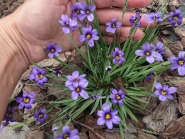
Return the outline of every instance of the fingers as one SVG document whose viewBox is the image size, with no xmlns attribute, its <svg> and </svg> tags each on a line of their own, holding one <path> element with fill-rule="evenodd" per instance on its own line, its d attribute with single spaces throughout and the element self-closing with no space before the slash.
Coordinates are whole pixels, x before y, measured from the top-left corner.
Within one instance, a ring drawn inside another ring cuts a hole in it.
<svg viewBox="0 0 185 139">
<path fill-rule="evenodd" d="M 116 9 L 98 9 L 97 11 L 98 19 L 100 23 L 100 24 L 104 24 L 109 21 L 110 21 L 114 18 L 116 17 L 117 21 L 122 22 L 123 25 L 126 26 L 131 26 L 130 22 L 129 20 L 131 15 L 134 16 L 135 16 L 135 13 L 129 12 L 125 12 L 123 21 L 122 18 L 122 10 Z M 147 27 L 148 25 L 147 21 L 146 23 L 146 18 L 144 18 L 145 14 L 140 14 L 142 15 L 141 22 L 141 27 Z"/>
<path fill-rule="evenodd" d="M 130 30 L 132 28 L 128 27 L 122 27 L 121 30 L 119 29 L 116 30 L 117 37 L 120 33 L 121 38 L 127 38 L 129 36 Z M 138 29 L 137 29 L 136 33 L 133 35 L 132 39 L 135 40 L 139 40 L 143 38 L 144 34 L 142 30 Z M 106 26 L 102 25 L 101 24 L 100 29 L 101 32 L 104 36 L 106 32 Z M 113 38 L 114 36 L 114 34 L 111 34 L 107 33 L 107 36 Z"/>
<path fill-rule="evenodd" d="M 95 0 L 95 5 L 96 3 L 97 8 L 103 8 L 113 6 L 119 7 L 123 7 L 125 3 L 123 2 L 126 0 Z M 128 2 L 127 7 L 132 8 L 140 8 L 148 6 L 152 1 L 153 0 L 128 0 Z"/>
<path fill-rule="evenodd" d="M 107 37 L 103 36 L 102 35 L 103 39 L 108 43 L 106 44 L 111 44 L 113 42 L 114 38 L 113 36 L 105 36 Z M 125 40 L 125 38 L 120 37 L 120 39 L 115 40 L 120 42 L 118 43 L 123 43 Z"/>
<path fill-rule="evenodd" d="M 112 6 L 121 7 L 123 7 L 125 3 L 123 2 L 126 0 L 95 0 L 95 5 L 96 3 L 97 8 L 104 8 Z M 128 0 L 127 7 L 132 8 L 142 8 L 147 6 L 153 1 L 151 0 Z M 76 0 L 70 0 L 73 2 L 71 3 L 76 3 Z M 79 0 L 79 2 L 85 2 L 85 0 Z"/>
</svg>

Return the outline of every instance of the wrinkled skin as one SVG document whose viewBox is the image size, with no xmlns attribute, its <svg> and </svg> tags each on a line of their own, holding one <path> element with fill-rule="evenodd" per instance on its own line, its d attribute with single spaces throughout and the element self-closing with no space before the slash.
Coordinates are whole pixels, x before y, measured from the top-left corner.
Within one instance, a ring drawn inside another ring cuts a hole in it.
<svg viewBox="0 0 185 139">
<path fill-rule="evenodd" d="M 61 27 L 55 19 L 59 20 L 62 14 L 66 14 L 71 17 L 71 11 L 70 4 L 75 2 L 77 0 L 71 0 L 73 1 L 67 0 L 28 0 L 14 13 L 15 21 L 15 25 L 17 29 L 23 37 L 26 44 L 23 48 L 26 53 L 28 60 L 32 61 L 37 62 L 45 58 L 46 54 L 43 49 L 47 42 L 57 43 L 63 48 L 63 52 L 68 50 L 74 48 L 70 42 L 67 36 L 62 31 Z M 104 24 L 109 21 L 114 17 L 121 20 L 122 11 L 117 9 L 110 9 L 110 6 L 118 6 L 123 5 L 124 0 L 94 0 L 97 6 L 97 10 L 100 21 L 100 24 L 102 24 L 101 29 L 102 32 L 105 32 L 105 28 Z M 129 0 L 128 7 L 143 7 L 148 5 L 153 0 Z M 129 16 L 135 13 L 127 13 L 125 17 L 126 21 L 123 24 L 121 35 L 122 37 L 121 41 L 124 41 L 124 39 L 128 34 L 130 29 L 128 21 Z M 76 31 L 71 34 L 74 40 L 77 45 L 83 45 L 78 42 L 79 32 L 80 31 Z M 142 38 L 144 34 L 139 28 L 133 39 L 138 40 Z M 112 41 L 113 37 L 111 35 L 107 37 L 107 41 Z M 145 24 L 142 26 L 146 26 Z"/>
</svg>

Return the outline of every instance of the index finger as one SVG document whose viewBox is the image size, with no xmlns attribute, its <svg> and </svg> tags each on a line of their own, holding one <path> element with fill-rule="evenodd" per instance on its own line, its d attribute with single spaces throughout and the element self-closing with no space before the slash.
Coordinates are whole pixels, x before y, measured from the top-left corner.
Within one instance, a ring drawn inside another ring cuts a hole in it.
<svg viewBox="0 0 185 139">
<path fill-rule="evenodd" d="M 104 8 L 112 6 L 121 7 L 125 6 L 125 0 L 95 0 L 96 7 L 99 8 Z M 128 0 L 127 7 L 132 8 L 142 8 L 147 6 L 151 4 L 150 3 L 153 1 L 151 0 Z M 84 2 L 87 0 L 78 0 L 80 2 Z M 76 1 L 76 0 L 72 0 L 72 3 L 75 3 Z"/>
</svg>

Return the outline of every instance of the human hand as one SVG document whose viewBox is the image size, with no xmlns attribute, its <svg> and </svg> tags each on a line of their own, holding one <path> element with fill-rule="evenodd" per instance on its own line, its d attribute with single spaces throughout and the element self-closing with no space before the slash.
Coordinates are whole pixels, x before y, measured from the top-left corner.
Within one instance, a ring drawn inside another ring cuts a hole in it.
<svg viewBox="0 0 185 139">
<path fill-rule="evenodd" d="M 71 11 L 70 4 L 76 2 L 76 0 L 27 0 L 20 8 L 13 13 L 13 17 L 14 17 L 12 21 L 14 25 L 20 34 L 23 38 L 24 44 L 27 46 L 22 46 L 27 57 L 28 61 L 32 61 L 37 62 L 45 58 L 46 54 L 42 48 L 49 42 L 56 42 L 62 47 L 63 51 L 66 51 L 73 48 L 72 44 L 70 42 L 67 37 L 61 29 L 61 26 L 57 23 L 55 19 L 60 19 L 62 14 L 66 14 L 69 16 L 71 15 Z M 114 6 L 119 7 L 124 5 L 124 0 L 94 0 L 97 7 L 97 12 L 100 24 L 102 33 L 105 32 L 105 28 L 106 28 L 105 24 L 107 21 L 111 21 L 112 18 L 116 17 L 118 21 L 122 21 L 122 10 L 109 7 Z M 130 26 L 129 19 L 130 15 L 135 15 L 135 13 L 126 12 L 123 21 L 123 25 L 121 31 L 121 42 L 128 36 L 130 30 Z M 149 5 L 152 0 L 129 0 L 128 7 L 140 8 Z M 75 43 L 78 45 L 82 45 L 78 40 L 80 34 L 79 31 L 75 31 L 75 32 L 71 34 Z M 134 40 L 139 40 L 143 37 L 144 33 L 139 29 L 138 29 L 133 37 Z M 107 36 L 107 41 L 113 41 L 113 36 Z M 144 22 L 142 22 L 142 27 L 146 27 L 148 25 Z M 145 19 L 140 20 L 144 21 Z"/>
</svg>

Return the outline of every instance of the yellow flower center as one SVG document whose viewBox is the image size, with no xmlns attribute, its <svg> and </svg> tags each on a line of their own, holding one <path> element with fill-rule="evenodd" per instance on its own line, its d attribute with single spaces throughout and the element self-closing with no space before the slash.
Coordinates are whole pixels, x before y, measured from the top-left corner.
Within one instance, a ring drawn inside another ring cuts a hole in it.
<svg viewBox="0 0 185 139">
<path fill-rule="evenodd" d="M 108 120 L 112 117 L 111 116 L 110 114 L 106 114 L 105 118 Z"/>
<path fill-rule="evenodd" d="M 120 100 L 121 96 L 120 98 L 120 95 L 116 95 L 116 99 L 119 100 Z"/>
<path fill-rule="evenodd" d="M 27 103 L 31 100 L 28 98 L 24 98 L 24 102 Z"/>
<path fill-rule="evenodd" d="M 86 10 L 86 14 L 90 14 L 90 11 L 88 10 Z"/>
<path fill-rule="evenodd" d="M 53 48 L 49 51 L 54 52 L 55 52 L 55 49 Z"/>
<path fill-rule="evenodd" d="M 150 52 L 147 52 L 145 53 L 147 57 L 148 56 L 150 55 Z"/>
<path fill-rule="evenodd" d="M 42 76 L 44 75 L 40 74 L 37 76 L 41 79 L 44 77 Z"/>
<path fill-rule="evenodd" d="M 80 14 L 80 10 L 76 10 L 75 12 L 76 14 Z"/>
<path fill-rule="evenodd" d="M 39 114 L 39 118 L 43 118 L 43 114 Z"/>
<path fill-rule="evenodd" d="M 182 60 L 180 60 L 178 61 L 179 65 L 183 65 L 184 63 L 184 61 Z"/>
<path fill-rule="evenodd" d="M 86 36 L 87 39 L 90 39 L 91 37 L 90 33 L 89 35 L 88 33 Z"/>
<path fill-rule="evenodd" d="M 78 87 L 76 89 L 77 92 L 80 92 L 81 89 Z"/>
<path fill-rule="evenodd" d="M 162 90 L 161 93 L 162 95 L 166 95 L 167 92 L 164 90 Z"/>
<path fill-rule="evenodd" d="M 117 61 L 118 60 L 120 59 L 120 56 L 117 56 L 115 57 Z"/>
<path fill-rule="evenodd" d="M 173 17 L 174 20 L 178 20 L 178 17 L 176 16 Z"/>
<path fill-rule="evenodd" d="M 69 135 L 68 134 L 64 134 L 64 139 L 69 139 Z"/>
</svg>

